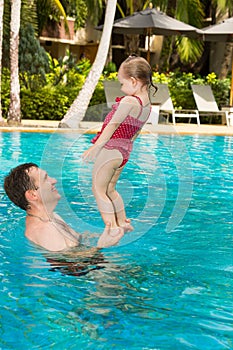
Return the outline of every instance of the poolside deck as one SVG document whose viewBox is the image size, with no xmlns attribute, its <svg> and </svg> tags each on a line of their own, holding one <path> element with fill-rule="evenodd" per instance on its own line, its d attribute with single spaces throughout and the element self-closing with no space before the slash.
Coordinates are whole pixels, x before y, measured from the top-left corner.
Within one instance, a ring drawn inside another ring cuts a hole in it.
<svg viewBox="0 0 233 350">
<path fill-rule="evenodd" d="M 199 127 L 195 124 L 184 123 L 184 124 L 179 123 L 175 125 L 169 124 L 159 124 L 155 127 L 150 124 L 145 125 L 142 131 L 143 133 L 164 134 L 182 134 L 186 135 L 190 134 L 213 135 L 233 136 L 233 126 L 228 127 L 224 125 L 219 125 L 201 124 Z M 102 123 L 96 122 L 86 122 L 84 121 L 80 123 L 80 128 L 75 130 L 69 129 L 62 129 L 58 128 L 59 121 L 30 120 L 22 120 L 20 127 L 0 126 L 0 131 L 8 131 L 6 132 L 14 131 L 37 132 L 54 132 L 55 130 L 59 132 L 69 132 L 74 131 L 82 133 L 96 133 L 101 127 Z"/>
</svg>

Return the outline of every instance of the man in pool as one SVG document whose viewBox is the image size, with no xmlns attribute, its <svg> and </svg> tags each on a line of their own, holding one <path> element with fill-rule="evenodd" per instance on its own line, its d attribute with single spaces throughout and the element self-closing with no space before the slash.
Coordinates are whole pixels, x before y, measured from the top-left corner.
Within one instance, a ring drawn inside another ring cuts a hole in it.
<svg viewBox="0 0 233 350">
<path fill-rule="evenodd" d="M 26 211 L 26 225 L 25 236 L 33 243 L 49 251 L 56 252 L 79 246 L 81 241 L 81 235 L 68 226 L 60 216 L 53 211 L 61 197 L 58 192 L 55 186 L 57 182 L 56 179 L 50 177 L 45 170 L 41 169 L 34 163 L 24 163 L 12 169 L 9 174 L 5 177 L 4 184 L 5 191 L 11 201 L 20 208 Z M 110 236 L 110 224 L 107 224 L 97 243 L 97 248 L 102 248 L 111 246 L 117 244 L 124 234 L 123 228 L 119 230 L 116 235 Z"/>
</svg>

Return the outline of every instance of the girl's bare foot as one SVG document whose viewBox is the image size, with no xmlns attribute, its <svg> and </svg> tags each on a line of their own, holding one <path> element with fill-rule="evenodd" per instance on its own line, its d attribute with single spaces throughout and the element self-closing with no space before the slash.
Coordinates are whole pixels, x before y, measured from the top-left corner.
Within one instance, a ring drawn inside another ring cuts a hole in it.
<svg viewBox="0 0 233 350">
<path fill-rule="evenodd" d="M 130 219 L 126 219 L 125 221 L 126 222 L 121 225 L 119 225 L 123 228 L 125 233 L 128 232 L 130 232 L 134 230 L 134 228 L 131 224 L 131 220 Z"/>
<path fill-rule="evenodd" d="M 110 228 L 109 230 L 109 234 L 111 237 L 115 237 L 122 233 L 122 231 L 124 232 L 122 229 L 122 227 L 113 227 L 115 228 Z"/>
</svg>

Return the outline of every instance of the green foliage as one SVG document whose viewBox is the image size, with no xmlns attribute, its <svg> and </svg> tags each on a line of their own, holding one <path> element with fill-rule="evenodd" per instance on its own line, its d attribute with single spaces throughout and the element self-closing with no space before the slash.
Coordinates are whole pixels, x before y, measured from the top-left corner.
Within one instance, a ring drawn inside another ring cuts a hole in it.
<svg viewBox="0 0 233 350">
<path fill-rule="evenodd" d="M 179 20 L 199 28 L 202 27 L 202 22 L 204 17 L 205 17 L 203 1 L 197 0 L 177 0 L 176 5 L 176 18 Z"/>
<path fill-rule="evenodd" d="M 76 68 L 79 73 L 84 75 L 86 77 L 88 74 L 92 66 L 90 61 L 88 59 L 84 58 L 80 60 L 77 64 Z"/>
<path fill-rule="evenodd" d="M 49 70 L 48 57 L 46 51 L 40 45 L 39 40 L 35 38 L 34 30 L 31 24 L 21 27 L 20 33 L 19 54 L 19 69 L 21 78 L 21 82 L 27 89 L 35 90 L 46 83 L 46 79 L 45 74 Z"/>
<path fill-rule="evenodd" d="M 82 74 L 80 74 L 77 70 L 73 68 L 74 69 L 69 70 L 69 72 L 67 74 L 67 78 L 66 85 L 72 88 L 74 86 L 79 86 L 81 88 L 85 81 L 86 76 Z"/>
<path fill-rule="evenodd" d="M 206 78 L 206 83 L 211 85 L 217 104 L 221 106 L 225 106 L 229 104 L 230 84 L 230 78 L 222 79 L 223 80 L 218 79 L 215 73 L 210 73 Z"/>
<path fill-rule="evenodd" d="M 76 66 L 66 72 L 66 81 L 60 80 L 59 84 L 53 85 L 55 79 L 50 72 L 46 77 L 48 84 L 34 91 L 25 88 L 21 88 L 21 111 L 23 119 L 34 119 L 57 120 L 61 120 L 78 94 L 82 87 L 85 80 L 85 75 L 79 72 L 87 73 L 90 67 L 82 62 L 78 70 Z M 228 105 L 229 101 L 230 82 L 230 78 L 219 80 L 213 72 L 206 77 L 196 76 L 191 73 L 183 73 L 178 71 L 168 73 L 168 74 L 153 72 L 153 79 L 154 83 L 164 83 L 168 84 L 175 109 L 191 109 L 195 108 L 195 104 L 190 84 L 210 84 L 213 90 L 217 103 L 219 107 Z M 102 75 L 97 85 L 89 105 L 85 120 L 96 121 L 102 121 L 105 111 L 105 105 L 106 101 L 102 82 L 106 79 L 105 75 Z M 6 117 L 9 106 L 10 96 L 10 75 L 8 69 L 3 69 L 2 80 L 2 99 L 3 117 Z M 109 73 L 107 79 L 117 80 L 117 73 Z"/>
<path fill-rule="evenodd" d="M 112 73 L 116 73 L 117 72 L 117 68 L 115 63 L 113 62 L 109 62 L 104 68 L 103 74 L 106 76 L 107 76 Z"/>
<path fill-rule="evenodd" d="M 103 74 L 103 77 L 101 78 L 100 79 L 104 78 L 102 79 L 105 80 L 103 79 L 109 80 L 116 80 L 117 78 L 117 72 L 116 72 L 105 74 L 105 71 Z"/>
<path fill-rule="evenodd" d="M 44 27 L 45 29 L 45 27 L 49 21 L 50 17 L 54 12 L 52 1 L 42 0 L 37 0 L 37 9 L 38 27 L 38 32 L 40 36 Z"/>
<path fill-rule="evenodd" d="M 86 22 L 88 15 L 88 10 L 87 5 L 85 1 L 86 0 L 77 0 L 75 1 L 71 0 L 71 3 L 76 4 L 75 9 L 76 9 L 76 13 L 74 17 L 75 17 L 75 30 L 79 29 L 80 28 L 85 27 Z"/>
<path fill-rule="evenodd" d="M 153 81 L 156 83 L 161 83 L 168 84 L 170 78 L 168 77 L 170 76 L 163 73 L 153 72 Z"/>
<path fill-rule="evenodd" d="M 88 9 L 88 17 L 93 25 L 97 25 L 102 16 L 103 12 L 104 6 L 106 3 L 105 1 L 99 0 L 86 0 L 86 4 Z"/>
<path fill-rule="evenodd" d="M 170 73 L 170 78 L 168 82 L 168 84 L 171 95 L 172 101 L 173 99 L 174 108 L 179 109 L 193 109 L 195 108 L 195 104 L 192 92 L 190 86 L 190 85 L 193 81 L 194 77 L 192 73 L 182 73 L 177 72 L 173 73 Z"/>
<path fill-rule="evenodd" d="M 66 88 L 56 87 L 51 88 L 46 86 L 42 88 L 37 91 L 32 91 L 24 89 L 21 92 L 21 114 L 23 119 L 50 120 L 61 120 L 64 115 L 67 111 L 72 102 L 73 98 L 78 92 L 78 90 L 71 91 L 71 90 Z"/>
<path fill-rule="evenodd" d="M 2 65 L 9 68 L 10 66 L 10 59 L 9 61 L 10 53 L 10 23 L 11 13 L 10 4 L 10 0 L 5 0 L 4 3 L 4 7 L 3 26 L 3 38 L 2 57 Z"/>
<path fill-rule="evenodd" d="M 6 68 L 3 68 L 2 70 L 1 83 L 1 96 L 2 114 L 3 118 L 7 118 L 8 108 L 9 110 L 10 98 L 10 70 Z"/>
<path fill-rule="evenodd" d="M 203 50 L 203 43 L 204 42 L 195 40 L 185 37 L 178 37 L 176 41 L 177 51 L 179 55 L 180 59 L 181 62 L 185 64 L 190 63 L 197 62 Z"/>
<path fill-rule="evenodd" d="M 68 49 L 66 52 L 66 56 L 63 56 L 65 57 L 59 59 L 53 58 L 48 53 L 49 62 L 50 72 L 47 76 L 47 82 L 52 85 L 57 85 L 60 83 L 65 85 L 69 84 L 67 83 L 69 75 L 75 74 L 79 70 L 77 65 L 76 64 L 75 59 L 71 52 Z"/>
<path fill-rule="evenodd" d="M 40 36 L 42 32 L 42 31 L 48 24 L 51 26 L 56 26 L 56 24 L 60 22 L 61 16 L 65 19 L 64 20 L 65 29 L 68 30 L 67 19 L 66 13 L 63 6 L 62 1 L 56 0 L 36 0 L 37 13 L 38 27 L 38 32 Z"/>
<path fill-rule="evenodd" d="M 24 26 L 31 24 L 34 29 L 36 36 L 38 36 L 38 26 L 37 9 L 36 2 L 33 1 L 23 0 L 21 2 L 21 27 Z"/>
<path fill-rule="evenodd" d="M 229 104 L 230 79 L 228 78 L 221 80 L 216 77 L 215 73 L 212 73 L 205 77 L 197 76 L 191 73 L 183 73 L 178 70 L 178 71 L 168 73 L 168 74 L 153 72 L 153 81 L 159 83 L 164 83 L 168 84 L 172 100 L 175 108 L 180 109 L 191 109 L 195 108 L 195 104 L 191 88 L 191 84 L 207 84 L 211 85 L 217 103 L 219 107 L 224 106 Z"/>
<path fill-rule="evenodd" d="M 21 108 L 22 118 L 27 119 L 61 120 L 74 100 L 77 96 L 84 83 L 86 77 L 90 70 L 91 66 L 90 62 L 86 59 L 81 60 L 76 65 L 71 55 L 67 52 L 67 55 L 64 59 L 60 60 L 53 59 L 49 56 L 50 69 L 50 73 L 46 74 L 47 85 L 41 87 L 35 91 L 25 88 L 21 88 Z M 102 84 L 99 83 L 97 86 L 92 98 L 90 105 L 93 105 L 104 102 L 104 94 Z"/>
<path fill-rule="evenodd" d="M 61 120 L 74 100 L 77 96 L 82 86 L 73 87 L 75 86 L 66 86 L 58 85 L 53 87 L 46 86 L 35 92 L 25 89 L 21 90 L 21 113 L 23 119 L 48 120 Z M 105 101 L 105 97 L 103 88 L 102 83 L 98 83 L 92 98 L 90 102 L 90 106 L 87 112 L 86 120 L 102 120 L 103 108 L 103 104 Z"/>
<path fill-rule="evenodd" d="M 76 63 L 74 58 L 71 53 L 67 50 L 66 56 L 62 59 L 58 59 L 53 58 L 48 54 L 49 59 L 50 73 L 46 74 L 47 83 L 54 86 L 58 85 L 71 86 L 71 87 L 76 86 L 80 87 L 84 84 L 86 76 L 87 76 L 91 68 L 91 62 L 87 59 L 83 59 Z"/>
<path fill-rule="evenodd" d="M 69 16 L 75 18 L 75 30 L 85 27 L 87 19 L 88 19 L 93 23 L 91 24 L 97 25 L 99 20 L 101 19 L 103 11 L 103 1 L 101 0 L 96 0 L 92 1 L 88 0 L 64 0 L 66 1 L 62 1 L 65 11 L 68 17 Z"/>
</svg>

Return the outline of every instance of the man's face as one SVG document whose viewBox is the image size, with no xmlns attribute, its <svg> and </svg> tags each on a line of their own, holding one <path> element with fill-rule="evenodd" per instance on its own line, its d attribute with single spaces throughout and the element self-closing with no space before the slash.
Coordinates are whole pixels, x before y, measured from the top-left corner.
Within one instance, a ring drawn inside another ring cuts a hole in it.
<svg viewBox="0 0 233 350">
<path fill-rule="evenodd" d="M 39 168 L 33 167 L 29 170 L 29 175 L 33 182 L 36 188 L 36 190 L 39 196 L 44 205 L 55 204 L 56 204 L 61 197 L 58 192 L 55 186 L 57 182 L 57 180 L 53 178 L 50 177 L 45 170 Z"/>
</svg>

